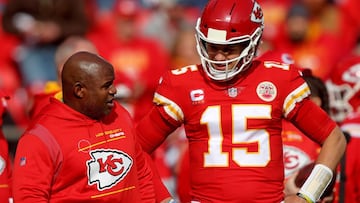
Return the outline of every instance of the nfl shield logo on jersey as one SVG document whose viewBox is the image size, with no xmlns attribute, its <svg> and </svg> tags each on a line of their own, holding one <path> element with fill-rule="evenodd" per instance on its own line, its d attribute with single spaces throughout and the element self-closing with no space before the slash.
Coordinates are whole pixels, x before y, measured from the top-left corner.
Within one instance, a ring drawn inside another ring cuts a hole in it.
<svg viewBox="0 0 360 203">
<path fill-rule="evenodd" d="M 103 149 L 98 149 L 90 152 L 91 160 L 87 161 L 88 171 L 88 177 L 89 185 L 97 184 L 98 190 L 104 190 L 112 187 L 122 180 L 127 175 L 131 168 L 133 164 L 133 160 L 129 155 L 124 152 L 116 150 L 108 149 L 107 150 Z"/>
<path fill-rule="evenodd" d="M 228 95 L 233 98 L 237 96 L 238 94 L 238 89 L 234 87 L 230 88 L 228 90 Z"/>
</svg>

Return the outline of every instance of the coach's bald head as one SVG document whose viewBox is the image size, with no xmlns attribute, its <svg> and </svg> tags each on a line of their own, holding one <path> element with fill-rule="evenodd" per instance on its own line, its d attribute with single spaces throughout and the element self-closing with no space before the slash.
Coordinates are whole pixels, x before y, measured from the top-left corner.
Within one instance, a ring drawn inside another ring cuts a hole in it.
<svg viewBox="0 0 360 203">
<path fill-rule="evenodd" d="M 78 111 L 94 119 L 99 119 L 110 112 L 113 100 L 116 90 L 113 85 L 114 75 L 114 70 L 112 65 L 100 56 L 96 54 L 84 51 L 82 51 L 74 54 L 65 62 L 62 73 L 62 80 L 63 100 L 65 104 Z"/>
</svg>

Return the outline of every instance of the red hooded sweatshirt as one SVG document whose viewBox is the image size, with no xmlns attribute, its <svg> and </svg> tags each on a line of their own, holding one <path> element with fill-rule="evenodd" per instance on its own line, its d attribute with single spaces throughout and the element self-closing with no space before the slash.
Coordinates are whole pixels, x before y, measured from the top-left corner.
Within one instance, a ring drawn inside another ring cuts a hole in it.
<svg viewBox="0 0 360 203">
<path fill-rule="evenodd" d="M 94 120 L 72 109 L 58 100 L 51 98 L 50 104 L 46 106 L 38 117 L 30 125 L 19 140 L 14 163 L 14 176 L 13 189 L 14 201 L 23 203 L 44 202 L 56 203 L 61 202 L 103 202 L 124 202 L 128 203 L 145 202 L 155 202 L 154 187 L 152 181 L 153 175 L 149 164 L 140 146 L 135 142 L 136 138 L 131 118 L 126 110 L 116 103 L 111 113 L 101 120 Z"/>
</svg>

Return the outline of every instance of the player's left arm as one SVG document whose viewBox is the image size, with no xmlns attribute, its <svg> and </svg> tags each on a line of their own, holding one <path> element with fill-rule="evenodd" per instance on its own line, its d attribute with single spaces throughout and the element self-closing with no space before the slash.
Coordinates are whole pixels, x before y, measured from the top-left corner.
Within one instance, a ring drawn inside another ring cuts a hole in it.
<svg viewBox="0 0 360 203">
<path fill-rule="evenodd" d="M 301 110 L 297 112 L 297 113 L 292 120 L 295 125 L 301 130 L 309 137 L 313 140 L 323 146 L 317 160 L 317 163 L 321 163 L 329 167 L 330 169 L 335 170 L 337 165 L 339 162 L 345 151 L 346 145 L 346 141 L 345 136 L 335 122 L 319 107 L 310 100 L 304 100 L 301 105 Z"/>
<path fill-rule="evenodd" d="M 137 140 L 140 144 L 144 151 L 151 154 L 164 142 L 168 135 L 170 135 L 178 126 L 169 122 L 162 116 L 160 112 L 162 107 L 156 106 L 142 119 L 136 124 Z"/>
<path fill-rule="evenodd" d="M 344 135 L 337 125 L 322 109 L 309 100 L 304 100 L 300 105 L 301 110 L 297 112 L 291 120 L 301 130 L 312 139 L 322 145 L 320 153 L 316 161 L 316 164 L 312 172 L 300 190 L 299 195 L 300 196 L 308 198 L 308 202 L 314 202 L 319 199 L 329 183 L 330 183 L 333 175 L 333 171 L 335 171 L 337 166 L 345 151 L 346 147 L 346 140 Z"/>
</svg>

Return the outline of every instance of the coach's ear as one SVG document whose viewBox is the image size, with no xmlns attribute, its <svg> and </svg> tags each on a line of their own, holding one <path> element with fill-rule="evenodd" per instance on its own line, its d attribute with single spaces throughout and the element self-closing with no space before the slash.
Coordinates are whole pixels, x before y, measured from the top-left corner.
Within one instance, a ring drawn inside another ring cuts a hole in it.
<svg viewBox="0 0 360 203">
<path fill-rule="evenodd" d="M 86 93 L 86 89 L 84 85 L 80 82 L 76 82 L 73 87 L 73 93 L 76 98 L 82 98 L 84 97 Z"/>
</svg>

